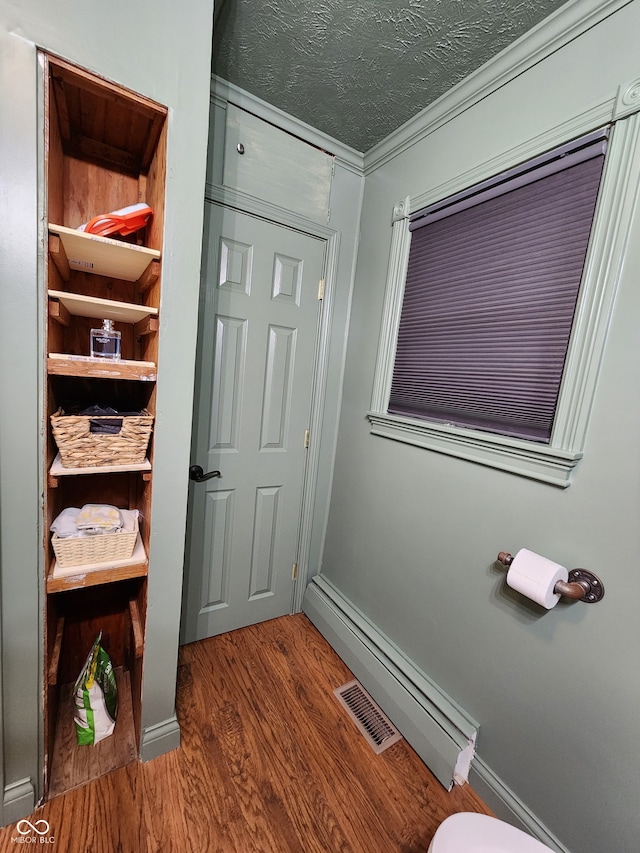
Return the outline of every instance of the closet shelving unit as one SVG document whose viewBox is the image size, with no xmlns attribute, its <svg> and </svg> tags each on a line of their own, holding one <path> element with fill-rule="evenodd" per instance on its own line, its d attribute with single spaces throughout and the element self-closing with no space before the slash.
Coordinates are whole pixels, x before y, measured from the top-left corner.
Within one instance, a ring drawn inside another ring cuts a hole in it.
<svg viewBox="0 0 640 853">
<path fill-rule="evenodd" d="M 145 462 L 134 465 L 108 465 L 90 468 L 64 468 L 48 423 L 51 415 L 70 401 L 86 407 L 100 402 L 121 411 L 146 411 L 155 416 L 165 192 L 167 108 L 47 53 L 40 54 L 44 83 L 45 208 L 48 225 L 46 261 L 45 542 L 45 742 L 48 797 L 52 797 L 138 758 L 140 745 L 141 685 L 146 611 L 149 540 L 152 520 L 153 430 Z M 140 535 L 131 559 L 62 569 L 57 563 L 47 531 L 62 508 L 100 502 L 140 512 Z M 119 691 L 119 709 L 115 733 L 95 746 L 77 746 L 73 718 L 73 686 L 98 631 L 115 667 Z M 123 240 L 94 236 L 76 229 L 93 217 L 141 201 L 150 205 L 154 213 L 146 228 Z M 90 329 L 98 327 L 103 319 L 112 319 L 121 336 L 121 361 L 89 359 Z"/>
</svg>

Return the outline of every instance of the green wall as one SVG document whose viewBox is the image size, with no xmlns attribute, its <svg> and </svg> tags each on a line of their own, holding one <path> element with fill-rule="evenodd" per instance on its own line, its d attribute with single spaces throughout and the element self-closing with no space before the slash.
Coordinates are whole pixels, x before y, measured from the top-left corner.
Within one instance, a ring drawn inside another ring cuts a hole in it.
<svg viewBox="0 0 640 853">
<path fill-rule="evenodd" d="M 169 106 L 166 221 L 155 444 L 153 525 L 150 550 L 149 592 L 143 694 L 143 753 L 146 758 L 177 744 L 179 735 L 173 716 L 189 456 L 208 116 L 213 0 L 193 0 L 186 11 L 171 1 L 134 3 L 118 0 L 100 6 L 64 0 L 50 4 L 31 0 L 0 0 L 0 159 L 2 167 L 0 266 L 0 377 L 2 396 L 0 419 L 0 490 L 2 625 L 2 718 L 4 751 L 0 771 L 4 778 L 5 823 L 27 813 L 39 791 L 41 768 L 38 739 L 41 700 L 40 619 L 41 537 L 40 426 L 41 422 L 42 340 L 39 215 L 42 185 L 38 178 L 38 113 L 36 45 Z"/>
<path fill-rule="evenodd" d="M 640 498 L 640 386 L 638 382 L 640 295 L 640 220 L 635 215 L 591 415 L 584 456 L 566 490 L 369 434 L 366 414 L 370 406 L 390 244 L 392 208 L 399 200 L 422 193 L 592 109 L 614 102 L 618 87 L 639 77 L 637 34 L 640 30 L 640 2 L 634 0 L 455 116 L 392 157 L 381 157 L 367 174 L 334 478 L 322 573 L 418 666 L 481 723 L 478 757 L 572 852 L 636 851 L 640 832 L 637 726 L 640 691 L 637 662 L 640 636 L 634 589 L 637 562 Z M 509 590 L 493 562 L 499 550 L 515 551 L 525 546 L 571 568 L 584 565 L 603 577 L 607 597 L 596 606 L 563 603 L 547 613 Z"/>
</svg>

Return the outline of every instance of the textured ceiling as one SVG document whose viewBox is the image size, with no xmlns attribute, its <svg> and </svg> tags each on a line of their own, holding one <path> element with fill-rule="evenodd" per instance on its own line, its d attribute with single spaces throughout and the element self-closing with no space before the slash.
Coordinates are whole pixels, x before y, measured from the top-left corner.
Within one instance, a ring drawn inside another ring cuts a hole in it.
<svg viewBox="0 0 640 853">
<path fill-rule="evenodd" d="M 564 3 L 566 0 L 216 0 L 213 73 L 361 152 L 365 152 Z"/>
</svg>

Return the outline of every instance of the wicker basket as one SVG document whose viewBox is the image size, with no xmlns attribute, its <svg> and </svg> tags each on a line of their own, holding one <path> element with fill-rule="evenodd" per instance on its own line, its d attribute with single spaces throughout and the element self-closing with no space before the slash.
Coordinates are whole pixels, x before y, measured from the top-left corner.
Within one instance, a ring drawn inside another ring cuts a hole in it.
<svg viewBox="0 0 640 853">
<path fill-rule="evenodd" d="M 53 532 L 51 541 L 59 567 L 64 568 L 81 565 L 88 565 L 130 558 L 134 552 L 139 526 L 136 518 L 133 531 L 124 533 L 107 533 L 76 538 L 60 538 Z"/>
<path fill-rule="evenodd" d="M 53 436 L 60 452 L 61 465 L 66 468 L 79 468 L 136 464 L 144 463 L 153 423 L 153 417 L 145 410 L 139 415 L 105 416 L 66 415 L 61 409 L 50 417 Z M 120 431 L 115 434 L 106 434 L 91 431 L 98 421 L 121 421 Z"/>
</svg>

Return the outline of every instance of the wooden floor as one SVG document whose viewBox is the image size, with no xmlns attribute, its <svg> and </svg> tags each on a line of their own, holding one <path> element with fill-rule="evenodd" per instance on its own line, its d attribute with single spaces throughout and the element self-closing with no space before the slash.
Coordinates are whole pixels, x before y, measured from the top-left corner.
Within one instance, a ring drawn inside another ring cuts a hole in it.
<svg viewBox="0 0 640 853">
<path fill-rule="evenodd" d="M 467 786 L 447 793 L 403 740 L 376 756 L 331 692 L 353 676 L 303 614 L 274 620 L 181 648 L 177 705 L 182 734 L 181 748 L 145 764 L 136 762 L 53 800 L 36 810 L 29 821 L 48 820 L 53 841 L 46 849 L 67 853 L 276 853 L 425 853 L 437 826 L 448 815 L 459 810 L 488 811 Z M 16 851 L 16 824 L 0 830 L 0 852 Z"/>
</svg>

